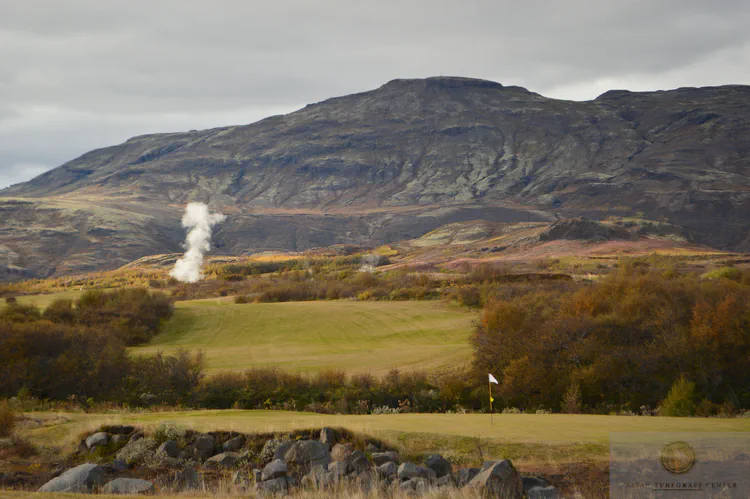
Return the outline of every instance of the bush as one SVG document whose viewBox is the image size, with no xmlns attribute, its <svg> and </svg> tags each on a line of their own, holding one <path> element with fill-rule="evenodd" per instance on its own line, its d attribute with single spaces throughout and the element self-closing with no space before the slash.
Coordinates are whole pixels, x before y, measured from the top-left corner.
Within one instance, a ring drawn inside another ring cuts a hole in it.
<svg viewBox="0 0 750 499">
<path fill-rule="evenodd" d="M 17 300 L 15 296 L 7 296 L 5 299 L 7 305 L 17 304 Z"/>
<path fill-rule="evenodd" d="M 234 303 L 237 304 L 245 304 L 249 303 L 249 298 L 245 295 L 238 295 L 234 297 Z"/>
<path fill-rule="evenodd" d="M 668 396 L 664 401 L 661 408 L 661 414 L 665 416 L 680 417 L 685 417 L 694 415 L 696 410 L 696 404 L 695 383 L 689 381 L 683 377 L 679 377 L 675 382 L 669 392 Z"/>
<path fill-rule="evenodd" d="M 6 438 L 11 436 L 15 427 L 15 414 L 7 400 L 0 402 L 0 438 Z"/>
<path fill-rule="evenodd" d="M 185 427 L 169 421 L 166 421 L 159 424 L 155 430 L 153 438 L 159 445 L 169 440 L 173 440 L 179 443 L 184 443 L 187 431 Z"/>
</svg>

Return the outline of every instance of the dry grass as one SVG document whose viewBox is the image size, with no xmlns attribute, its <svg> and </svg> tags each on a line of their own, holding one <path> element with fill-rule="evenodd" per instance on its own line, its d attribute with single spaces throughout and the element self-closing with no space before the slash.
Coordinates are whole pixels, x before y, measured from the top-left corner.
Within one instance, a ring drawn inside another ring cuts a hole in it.
<svg viewBox="0 0 750 499">
<path fill-rule="evenodd" d="M 16 421 L 16 416 L 7 401 L 4 400 L 0 402 L 0 437 L 10 437 L 14 432 Z"/>
</svg>

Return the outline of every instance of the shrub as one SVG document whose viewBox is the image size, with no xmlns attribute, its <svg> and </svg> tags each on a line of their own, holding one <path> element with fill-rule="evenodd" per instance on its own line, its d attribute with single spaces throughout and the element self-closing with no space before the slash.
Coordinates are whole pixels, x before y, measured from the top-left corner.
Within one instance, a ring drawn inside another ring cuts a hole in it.
<svg viewBox="0 0 750 499">
<path fill-rule="evenodd" d="M 6 438 L 11 436 L 15 427 L 15 414 L 7 400 L 3 400 L 0 404 L 0 438 Z"/>
<path fill-rule="evenodd" d="M 564 413 L 571 414 L 579 414 L 581 411 L 581 396 L 580 387 L 577 383 L 573 383 L 567 391 L 563 399 L 562 410 Z"/>
<path fill-rule="evenodd" d="M 166 421 L 159 424 L 155 430 L 153 438 L 159 444 L 160 444 L 169 440 L 173 440 L 179 442 L 184 442 L 187 432 L 185 427 L 169 421 Z"/>
<path fill-rule="evenodd" d="M 234 303 L 237 304 L 244 304 L 249 303 L 249 298 L 245 295 L 238 295 L 234 297 Z"/>
<path fill-rule="evenodd" d="M 7 296 L 5 299 L 7 305 L 17 304 L 17 300 L 16 297 L 11 295 L 12 296 Z"/>
<path fill-rule="evenodd" d="M 661 412 L 663 416 L 681 417 L 685 417 L 694 415 L 696 410 L 695 395 L 695 383 L 688 380 L 683 377 L 679 377 L 674 383 L 662 405 Z"/>
</svg>

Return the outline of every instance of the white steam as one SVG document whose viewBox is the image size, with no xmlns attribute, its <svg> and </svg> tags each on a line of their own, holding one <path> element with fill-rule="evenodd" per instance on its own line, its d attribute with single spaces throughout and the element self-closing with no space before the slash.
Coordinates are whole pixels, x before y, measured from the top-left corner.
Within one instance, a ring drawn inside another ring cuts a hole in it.
<svg viewBox="0 0 750 499">
<path fill-rule="evenodd" d="M 202 277 L 201 269 L 205 252 L 210 251 L 210 242 L 213 226 L 225 220 L 225 216 L 220 213 L 210 213 L 206 204 L 202 203 L 189 203 L 182 219 L 182 225 L 189 230 L 186 240 L 186 251 L 182 258 L 178 259 L 170 275 L 179 281 L 193 283 L 199 281 Z"/>
</svg>

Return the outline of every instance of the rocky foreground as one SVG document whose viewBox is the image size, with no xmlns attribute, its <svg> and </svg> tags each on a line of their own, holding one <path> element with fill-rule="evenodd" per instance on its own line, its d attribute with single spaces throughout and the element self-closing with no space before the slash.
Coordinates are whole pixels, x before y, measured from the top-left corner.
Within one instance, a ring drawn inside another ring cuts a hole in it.
<svg viewBox="0 0 750 499">
<path fill-rule="evenodd" d="M 221 432 L 201 433 L 171 428 L 147 434 L 131 426 L 109 426 L 90 434 L 80 444 L 70 468 L 62 470 L 40 488 L 40 492 L 127 494 L 183 493 L 200 492 L 212 494 L 232 491 L 262 495 L 287 495 L 302 491 L 369 493 L 380 492 L 384 495 L 404 494 L 417 497 L 441 490 L 465 489 L 483 497 L 514 498 L 557 498 L 556 488 L 542 478 L 521 476 L 510 460 L 486 461 L 481 468 L 456 468 L 440 454 L 428 455 L 420 464 L 402 460 L 399 453 L 376 441 L 356 437 L 343 430 L 337 431 L 327 428 L 280 437 Z"/>
</svg>

